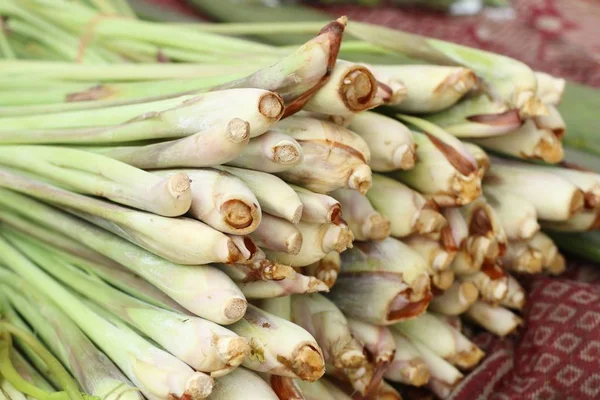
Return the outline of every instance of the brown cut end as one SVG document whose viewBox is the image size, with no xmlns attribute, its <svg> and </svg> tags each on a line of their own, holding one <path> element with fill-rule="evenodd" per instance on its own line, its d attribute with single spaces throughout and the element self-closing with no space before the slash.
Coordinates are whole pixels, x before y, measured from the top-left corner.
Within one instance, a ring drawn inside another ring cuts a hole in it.
<svg viewBox="0 0 600 400">
<path fill-rule="evenodd" d="M 451 287 L 453 283 L 455 278 L 453 270 L 445 270 L 435 273 L 432 277 L 432 283 L 439 289 L 443 291 L 447 290 Z"/>
<path fill-rule="evenodd" d="M 433 93 L 439 94 L 444 92 L 450 88 L 460 94 L 464 94 L 476 86 L 477 82 L 477 78 L 475 74 L 471 69 L 461 68 L 453 74 L 449 76 L 443 81 L 434 89 Z"/>
<path fill-rule="evenodd" d="M 294 400 L 304 400 L 305 398 L 301 391 L 292 378 L 274 375 L 271 375 L 270 381 L 270 385 L 273 390 L 276 394 L 279 399 Z"/>
<path fill-rule="evenodd" d="M 535 249 L 529 248 L 519 255 L 513 262 L 510 269 L 523 273 L 534 274 L 541 272 L 543 268 L 542 265 L 542 253 Z"/>
<path fill-rule="evenodd" d="M 394 152 L 392 156 L 392 162 L 395 167 L 403 170 L 407 170 L 411 169 L 415 166 L 417 157 L 416 152 L 416 145 L 409 146 L 407 143 L 398 147 Z"/>
<path fill-rule="evenodd" d="M 378 91 L 379 86 L 374 76 L 367 68 L 355 64 L 344 77 L 340 86 L 339 91 L 340 97 L 349 111 L 354 112 L 359 112 L 371 108 Z"/>
<path fill-rule="evenodd" d="M 448 361 L 462 369 L 471 369 L 475 367 L 483 358 L 485 354 L 481 349 L 474 345 L 473 347 L 467 351 L 457 353 L 457 354 Z"/>
<path fill-rule="evenodd" d="M 446 225 L 447 227 L 447 222 L 443 215 L 436 211 L 427 208 L 422 210 L 421 211 L 417 218 L 415 227 L 418 233 L 422 234 L 435 233 L 440 232 Z"/>
<path fill-rule="evenodd" d="M 246 338 L 240 337 L 216 337 L 212 339 L 218 341 L 217 347 L 220 349 L 219 354 L 221 361 L 227 365 L 227 370 L 233 367 L 237 367 L 241 364 L 250 352 L 250 347 Z"/>
<path fill-rule="evenodd" d="M 169 192 L 174 198 L 178 198 L 190 189 L 190 185 L 191 181 L 187 174 L 181 172 L 170 176 L 168 182 L 168 188 Z"/>
<path fill-rule="evenodd" d="M 212 391 L 215 383 L 213 379 L 207 375 L 202 373 L 194 373 L 191 378 L 190 377 L 186 383 L 186 389 L 182 397 L 191 400 L 197 400 L 204 399 L 208 397 Z"/>
<path fill-rule="evenodd" d="M 220 210 L 219 210 L 225 222 L 234 229 L 243 229 L 252 225 L 253 221 L 252 208 L 239 199 L 233 199 L 227 201 L 221 205 Z"/>
<path fill-rule="evenodd" d="M 532 158 L 539 159 L 549 163 L 558 163 L 564 159 L 564 150 L 561 142 L 557 138 L 552 135 L 549 137 L 544 137 L 538 142 L 533 150 L 533 154 L 529 157 L 525 154 L 523 154 L 523 158 Z"/>
<path fill-rule="evenodd" d="M 569 216 L 571 217 L 578 213 L 582 211 L 584 207 L 584 203 L 585 196 L 582 190 L 576 190 L 573 195 L 571 201 L 570 206 L 569 208 L 570 212 Z"/>
<path fill-rule="evenodd" d="M 250 133 L 250 124 L 246 121 L 242 120 L 238 118 L 233 118 L 228 124 L 226 128 L 226 132 L 228 139 L 235 143 L 240 143 L 244 141 L 249 139 Z"/>
<path fill-rule="evenodd" d="M 348 188 L 356 190 L 361 194 L 365 195 L 370 188 L 372 184 L 372 172 L 370 168 L 365 164 L 361 164 L 354 168 L 348 180 Z"/>
<path fill-rule="evenodd" d="M 474 303 L 479 297 L 479 291 L 474 283 L 468 281 L 466 282 L 461 282 L 459 289 L 459 299 L 462 304 L 466 304 L 470 305 Z"/>
<path fill-rule="evenodd" d="M 367 362 L 366 357 L 363 352 L 356 349 L 355 350 L 354 346 L 350 349 L 343 349 L 343 353 L 338 355 L 335 361 L 336 367 L 341 368 L 359 368 L 364 366 Z"/>
<path fill-rule="evenodd" d="M 279 120 L 283 116 L 284 110 L 284 103 L 282 98 L 276 93 L 271 92 L 263 94 L 261 97 L 258 104 L 258 110 L 261 114 L 267 118 L 275 120 Z"/>
<path fill-rule="evenodd" d="M 264 280 L 272 280 L 277 281 L 285 279 L 292 276 L 294 269 L 290 266 L 272 262 L 268 260 L 261 260 L 266 262 L 261 274 L 264 278 Z"/>
<path fill-rule="evenodd" d="M 294 164 L 300 161 L 302 154 L 301 148 L 294 143 L 284 142 L 276 145 L 273 149 L 273 161 L 279 164 L 286 165 L 290 164 Z"/>
<path fill-rule="evenodd" d="M 246 312 L 247 306 L 248 305 L 246 300 L 242 298 L 233 298 L 228 300 L 226 304 L 223 312 L 225 317 L 229 320 L 233 321 L 237 321 L 243 317 Z"/>
<path fill-rule="evenodd" d="M 374 213 L 369 216 L 363 226 L 363 234 L 367 240 L 382 240 L 390 236 L 391 232 L 391 223 L 389 219 L 382 215 L 378 213 Z"/>
<path fill-rule="evenodd" d="M 329 287 L 327 284 L 320 280 L 314 277 L 310 276 L 308 285 L 306 292 L 307 293 L 329 292 Z"/>
<path fill-rule="evenodd" d="M 467 117 L 467 120 L 477 123 L 482 124 L 498 127 L 506 126 L 507 127 L 514 126 L 515 129 L 521 126 L 524 122 L 521 118 L 518 110 L 509 110 L 502 113 L 496 114 L 483 114 L 471 116 Z"/>
<path fill-rule="evenodd" d="M 429 381 L 430 377 L 430 371 L 425 362 L 421 359 L 415 359 L 408 362 L 408 366 L 403 369 L 402 373 L 405 377 L 406 381 L 411 384 L 410 385 L 418 387 L 425 385 Z"/>
<path fill-rule="evenodd" d="M 430 293 L 430 277 L 426 273 L 422 273 L 410 284 L 410 288 L 408 290 L 408 299 L 412 302 L 419 301 L 426 298 Z"/>
<path fill-rule="evenodd" d="M 337 270 L 328 269 L 324 269 L 322 270 L 318 270 L 316 274 L 316 278 L 320 280 L 326 284 L 329 288 L 332 288 L 337 280 L 338 274 L 339 274 Z"/>
<path fill-rule="evenodd" d="M 554 258 L 550 265 L 546 266 L 545 268 L 548 272 L 549 273 L 553 275 L 559 275 L 563 273 L 566 269 L 566 261 L 565 257 L 561 254 L 557 254 Z"/>
<path fill-rule="evenodd" d="M 325 371 L 325 364 L 320 349 L 310 344 L 306 344 L 297 350 L 292 358 L 291 370 L 302 380 L 311 381 L 315 381 L 324 375 Z"/>
<path fill-rule="evenodd" d="M 466 176 L 477 173 L 477 165 L 473 163 L 466 157 L 453 147 L 444 142 L 433 135 L 425 132 L 425 134 L 440 152 L 441 152 L 445 155 L 447 159 L 454 167 L 459 172 L 463 175 Z"/>
</svg>

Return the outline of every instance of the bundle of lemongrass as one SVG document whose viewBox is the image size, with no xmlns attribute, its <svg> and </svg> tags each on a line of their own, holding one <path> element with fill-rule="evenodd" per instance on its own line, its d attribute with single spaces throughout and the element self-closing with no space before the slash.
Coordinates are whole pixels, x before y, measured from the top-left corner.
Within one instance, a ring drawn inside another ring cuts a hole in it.
<svg viewBox="0 0 600 400">
<path fill-rule="evenodd" d="M 64 390 L 70 396 L 209 399 L 397 399 L 403 385 L 424 386 L 443 399 L 485 355 L 462 331 L 463 320 L 503 337 L 517 330 L 526 295 L 516 278 L 520 274 L 562 273 L 566 261 L 543 228 L 554 237 L 596 228 L 600 206 L 600 176 L 572 167 L 552 165 L 562 160 L 565 127 L 557 108 L 565 83 L 505 57 L 431 39 L 339 19 L 326 24 L 167 25 L 136 20 L 124 1 L 9 0 L 0 5 L 4 29 L 0 29 L 0 128 L 0 287 L 6 353 L 0 352 L 1 395 L 43 397 L 50 390 Z M 227 34 L 320 33 L 298 48 L 276 47 L 209 31 Z M 50 352 L 41 358 L 38 344 L 28 340 L 27 331 L 35 332 Z M 65 381 L 60 365 L 75 378 L 76 384 Z M 344 30 L 361 41 L 341 41 Z M 406 56 L 426 64 L 405 63 Z"/>
</svg>

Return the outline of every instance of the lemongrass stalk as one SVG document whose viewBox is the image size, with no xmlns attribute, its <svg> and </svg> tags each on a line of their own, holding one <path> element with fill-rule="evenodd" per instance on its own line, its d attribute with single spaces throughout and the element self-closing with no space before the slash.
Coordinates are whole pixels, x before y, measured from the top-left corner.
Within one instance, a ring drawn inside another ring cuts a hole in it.
<svg viewBox="0 0 600 400">
<path fill-rule="evenodd" d="M 332 115 L 316 112 L 301 110 L 295 115 L 299 117 L 303 117 L 315 119 L 333 123 L 341 126 L 347 128 L 352 120 L 355 116 L 363 114 L 365 112 L 355 114 L 341 115 Z"/>
<path fill-rule="evenodd" d="M 484 186 L 484 190 L 485 196 L 489 204 L 493 207 L 497 214 L 508 239 L 511 240 L 526 240 L 531 238 L 539 231 L 540 227 L 537 220 L 537 213 L 535 207 L 523 197 L 499 190 L 493 186 Z"/>
<path fill-rule="evenodd" d="M 462 251 L 469 236 L 469 226 L 462 212 L 457 208 L 445 208 L 441 210 L 441 212 L 447 222 L 447 226 L 442 230 L 440 239 L 444 249 L 450 253 L 455 252 Z"/>
<path fill-rule="evenodd" d="M 354 116 L 350 122 L 348 128 L 363 138 L 369 146 L 371 153 L 371 157 L 369 165 L 373 171 L 384 172 L 400 169 L 408 170 L 414 167 L 416 160 L 416 147 L 409 129 L 401 123 L 391 118 L 372 112 L 364 112 Z"/>
<path fill-rule="evenodd" d="M 145 172 L 109 158 L 73 149 L 41 146 L 0 146 L 0 164 L 32 173 L 68 189 L 79 193 L 103 197 L 115 202 L 143 210 L 166 216 L 176 216 L 184 214 L 189 210 L 191 202 L 189 179 L 185 174 L 178 174 L 165 179 L 157 177 Z"/>
<path fill-rule="evenodd" d="M 226 163 L 240 156 L 248 144 L 250 126 L 247 122 L 237 118 L 233 118 L 224 130 L 220 128 L 203 130 L 199 133 L 179 139 L 150 144 L 102 147 L 98 146 L 81 146 L 79 149 L 98 154 L 115 159 L 141 169 L 155 169 L 185 167 L 207 167 Z"/>
<path fill-rule="evenodd" d="M 329 291 L 329 287 L 323 282 L 312 276 L 308 276 L 292 271 L 287 277 L 281 280 L 258 280 L 246 282 L 237 282 L 240 289 L 246 298 L 251 299 L 259 299 L 288 296 L 294 294 L 300 294 L 321 292 L 325 292 Z"/>
<path fill-rule="evenodd" d="M 507 295 L 503 301 L 502 299 L 501 305 L 507 308 L 522 311 L 526 301 L 526 293 L 524 289 L 516 278 L 512 275 L 508 275 L 508 291 Z"/>
<path fill-rule="evenodd" d="M 584 193 L 575 185 L 563 178 L 552 173 L 553 169 L 516 162 L 505 161 L 494 158 L 490 170 L 486 176 L 485 184 L 496 188 L 501 191 L 509 192 L 526 198 L 536 209 L 539 218 L 551 221 L 565 221 L 572 217 L 582 210 L 584 206 Z M 545 195 L 550 189 L 552 196 Z"/>
<path fill-rule="evenodd" d="M 314 263 L 321 259 L 331 251 L 342 252 L 348 248 L 352 247 L 352 242 L 354 238 L 349 228 L 343 224 L 318 224 L 301 221 L 296 226 L 302 236 L 302 245 L 299 252 L 295 254 L 279 251 L 266 251 L 269 258 L 277 262 L 297 267 L 303 267 Z"/>
<path fill-rule="evenodd" d="M 550 131 L 561 141 L 566 131 L 566 125 L 560 113 L 556 107 L 552 105 L 548 105 L 548 116 L 539 116 L 533 119 L 538 129 L 542 129 Z"/>
<path fill-rule="evenodd" d="M 274 130 L 271 130 L 260 136 L 251 140 L 238 157 L 226 163 L 229 165 L 272 173 L 284 171 L 297 165 L 302 162 L 303 155 L 301 145 L 289 136 Z"/>
<path fill-rule="evenodd" d="M 507 134 L 516 130 L 521 126 L 523 122 L 519 115 L 518 110 L 508 107 L 501 103 L 495 102 L 482 93 L 481 95 L 476 96 L 465 99 L 453 107 L 441 112 L 427 116 L 428 120 L 443 128 L 447 132 L 461 138 L 482 138 L 500 136 Z"/>
<path fill-rule="evenodd" d="M 26 397 L 24 393 L 16 389 L 15 386 L 5 379 L 2 379 L 2 382 L 0 384 L 0 388 L 3 396 L 5 396 L 4 398 L 12 400 L 26 400 L 31 396 Z"/>
<path fill-rule="evenodd" d="M 475 159 L 479 169 L 481 178 L 486 174 L 490 167 L 491 163 L 490 159 L 487 153 L 479 146 L 470 142 L 463 142 L 466 149 Z"/>
<path fill-rule="evenodd" d="M 303 210 L 303 206 L 301 201 L 295 191 L 278 177 L 262 172 L 231 167 L 219 166 L 217 169 L 227 172 L 240 179 L 254 194 L 258 200 L 263 211 L 266 213 L 285 219 L 293 224 L 297 224 L 300 220 Z"/>
<path fill-rule="evenodd" d="M 444 291 L 450 288 L 453 283 L 454 283 L 455 279 L 455 275 L 454 271 L 450 270 L 443 270 L 441 271 L 434 271 L 430 278 L 431 278 L 431 283 L 433 287 L 439 291 Z"/>
<path fill-rule="evenodd" d="M 196 372 L 179 360 L 154 346 L 131 330 L 113 324 L 90 309 L 78 298 L 69 292 L 43 272 L 3 239 L 0 239 L 0 247 L 2 247 L 2 259 L 15 271 L 58 304 L 61 308 L 115 363 L 121 370 L 126 371 L 127 375 L 136 386 L 141 388 L 144 395 L 151 399 L 160 399 L 171 395 L 178 397 L 205 398 L 212 389 L 212 381 L 206 375 Z"/>
<path fill-rule="evenodd" d="M 258 306 L 265 311 L 278 317 L 290 321 L 292 320 L 291 307 L 291 296 L 283 296 L 285 297 L 280 297 L 261 300 L 257 302 Z"/>
<path fill-rule="evenodd" d="M 327 387 L 324 383 L 325 379 L 321 379 L 313 382 L 297 381 L 296 382 L 301 390 L 305 400 L 337 400 L 330 392 Z"/>
<path fill-rule="evenodd" d="M 467 204 L 477 198 L 481 193 L 481 182 L 476 168 L 451 146 L 444 142 L 426 134 L 413 132 L 413 137 L 417 146 L 417 157 L 418 161 L 414 168 L 408 171 L 395 171 L 389 174 L 393 177 L 425 195 L 430 197 L 439 205 L 452 207 Z"/>
<path fill-rule="evenodd" d="M 498 255 L 498 248 L 492 240 L 486 237 L 478 235 L 471 235 L 462 244 L 451 265 L 451 270 L 459 275 L 472 274 L 480 270 L 486 259 L 493 258 L 489 256 Z"/>
<path fill-rule="evenodd" d="M 295 190 L 303 205 L 302 220 L 309 222 L 320 223 L 338 223 L 342 215 L 342 208 L 339 202 L 331 196 L 316 193 L 296 185 L 289 185 Z"/>
<path fill-rule="evenodd" d="M 234 262 L 244 260 L 244 256 L 231 239 L 222 233 L 198 221 L 181 218 L 177 219 L 163 217 L 122 207 L 118 205 L 80 195 L 15 174 L 0 170 L 0 185 L 51 203 L 74 210 L 76 214 L 154 253 L 174 262 L 194 265 L 212 262 Z"/>
<path fill-rule="evenodd" d="M 323 282 L 330 288 L 332 288 L 337 280 L 341 267 L 341 261 L 340 254 L 334 251 L 330 252 L 318 261 L 303 268 L 303 272 L 308 275 L 313 276 Z"/>
<path fill-rule="evenodd" d="M 389 236 L 391 232 L 391 223 L 389 219 L 375 210 L 367 197 L 354 190 L 348 189 L 339 189 L 329 194 L 339 201 L 342 207 L 344 220 L 348 225 L 352 232 L 356 240 L 362 241 L 373 240 L 382 240 Z"/>
<path fill-rule="evenodd" d="M 476 286 L 471 282 L 461 282 L 457 280 L 453 282 L 452 286 L 442 293 L 438 295 L 435 295 L 431 301 L 429 308 L 432 311 L 445 315 L 457 316 L 465 312 L 479 297 L 479 292 Z M 509 283 L 509 290 L 510 288 L 510 281 Z"/>
<path fill-rule="evenodd" d="M 562 161 L 564 157 L 564 153 L 561 141 L 552 131 L 538 127 L 533 120 L 526 120 L 521 127 L 509 133 L 494 137 L 471 139 L 477 144 L 489 150 L 500 153 L 523 159 L 539 160 L 551 163 L 556 163 Z"/>
<path fill-rule="evenodd" d="M 435 395 L 442 399 L 444 399 L 448 397 L 452 391 L 464 377 L 462 373 L 451 364 L 432 351 L 426 346 L 417 341 L 412 341 L 413 346 L 417 349 L 430 372 L 430 378 L 427 384 L 427 388 L 431 390 Z"/>
<path fill-rule="evenodd" d="M 420 255 L 431 267 L 435 272 L 440 272 L 448 269 L 456 254 L 456 252 L 445 248 L 444 247 L 440 240 L 436 240 L 425 236 L 415 235 L 403 239 L 403 242 Z"/>
<path fill-rule="evenodd" d="M 519 241 L 515 241 L 508 244 L 507 251 L 503 258 L 503 263 L 506 269 L 518 273 L 535 274 L 542 271 L 543 257 L 540 251 L 529 246 L 527 242 Z"/>
<path fill-rule="evenodd" d="M 485 329 L 496 335 L 503 337 L 515 331 L 523 322 L 521 318 L 505 308 L 501 307 L 495 307 L 483 301 L 478 301 L 466 312 L 466 316 Z"/>
<path fill-rule="evenodd" d="M 272 389 L 276 394 L 279 399 L 300 400 L 306 400 L 302 392 L 295 379 L 278 375 L 271 374 L 265 373 L 259 373 L 259 375 Z"/>
<path fill-rule="evenodd" d="M 373 70 L 378 79 L 389 86 L 400 83 L 406 87 L 407 97 L 399 103 L 394 105 L 395 109 L 410 113 L 435 113 L 450 107 L 456 103 L 467 93 L 477 86 L 477 77 L 469 68 L 431 65 L 369 65 L 368 67 Z"/>
<path fill-rule="evenodd" d="M 50 392 L 55 390 L 51 383 L 26 360 L 24 356 L 20 354 L 17 350 L 13 348 L 10 355 L 10 359 L 15 369 L 23 378 L 41 389 L 45 391 Z"/>
<path fill-rule="evenodd" d="M 325 193 L 340 188 L 349 188 L 357 190 L 364 194 L 371 185 L 371 171 L 368 165 L 370 158 L 370 151 L 366 142 L 359 136 L 345 128 L 335 124 L 306 117 L 292 117 L 281 121 L 276 125 L 276 129 L 291 136 L 301 144 L 304 155 L 302 163 L 293 168 L 278 174 L 285 180 L 292 182 L 318 193 Z"/>
<path fill-rule="evenodd" d="M 600 207 L 600 175 L 591 171 L 579 169 L 580 168 L 566 163 L 557 168 L 548 171 L 556 175 L 560 176 L 564 178 L 580 188 L 584 193 L 585 209 L 592 210 Z"/>
<path fill-rule="evenodd" d="M 373 363 L 378 367 L 385 367 L 393 360 L 396 349 L 396 343 L 390 330 L 386 327 L 373 325 L 356 319 L 348 318 L 348 324 L 354 338 L 363 344 L 364 348 L 369 353 Z"/>
<path fill-rule="evenodd" d="M 258 246 L 265 249 L 292 254 L 298 254 L 303 244 L 303 235 L 296 226 L 281 218 L 275 217 L 265 213 L 260 224 L 256 230 L 250 234 Z"/>
<path fill-rule="evenodd" d="M 191 195 L 192 201 L 188 214 L 222 232 L 237 235 L 246 235 L 256 230 L 261 224 L 262 213 L 259 202 L 251 190 L 238 178 L 228 172 L 212 169 L 196 169 L 192 170 L 176 170 L 154 171 L 152 173 L 162 178 L 184 173 L 191 179 Z"/>
<path fill-rule="evenodd" d="M 8 209 L 41 225 L 56 231 L 78 241 L 129 269 L 147 280 L 182 306 L 199 316 L 221 324 L 228 324 L 236 321 L 244 314 L 247 303 L 237 286 L 222 272 L 207 266 L 184 266 L 172 263 L 99 228 L 32 199 L 7 190 L 0 189 L 0 203 L 3 209 Z"/>
<path fill-rule="evenodd" d="M 272 262 L 271 260 L 261 259 L 251 263 L 239 264 L 212 264 L 217 268 L 227 274 L 230 278 L 236 282 L 252 282 L 257 281 L 282 280 L 294 276 L 294 269 L 289 266 Z"/>
<path fill-rule="evenodd" d="M 464 336 L 461 332 L 445 322 L 434 314 L 426 312 L 413 319 L 395 324 L 391 328 L 399 331 L 415 342 L 420 342 L 436 354 L 452 364 L 457 366 L 462 369 L 471 369 L 483 358 L 484 352 Z"/>
<path fill-rule="evenodd" d="M 313 111 L 331 115 L 346 115 L 360 112 L 381 104 L 373 104 L 373 100 L 377 94 L 378 86 L 377 81 L 373 75 L 368 69 L 361 65 L 341 60 L 337 60 L 328 80 L 308 101 L 304 107 L 307 111 Z"/>
<path fill-rule="evenodd" d="M 393 360 L 384 373 L 384 377 L 392 381 L 418 387 L 426 384 L 429 380 L 430 376 L 430 372 L 428 367 L 421 355 L 411 342 L 402 334 L 398 330 L 390 329 L 396 345 L 396 351 Z"/>
<path fill-rule="evenodd" d="M 49 274 L 75 291 L 95 302 L 101 307 L 115 315 L 153 340 L 171 353 L 197 370 L 216 376 L 224 375 L 238 366 L 249 353 L 248 343 L 229 330 L 209 321 L 173 310 L 167 310 L 146 303 L 112 288 L 105 283 L 95 280 L 67 263 L 36 247 L 22 241 L 15 242 L 18 248 L 26 254 Z"/>
<path fill-rule="evenodd" d="M 486 266 L 482 270 L 469 275 L 460 275 L 459 280 L 463 282 L 471 282 L 476 286 L 479 291 L 480 299 L 493 304 L 499 304 L 506 296 L 508 292 L 508 279 L 505 273 L 496 265 L 492 266 Z"/>
<path fill-rule="evenodd" d="M 245 315 L 241 320 L 230 326 L 232 330 L 242 337 L 247 339 L 251 347 L 251 353 L 242 364 L 247 368 L 267 373 L 312 381 L 319 379 L 325 373 L 325 366 L 321 349 L 311 334 L 301 327 L 250 305 Z"/>
<path fill-rule="evenodd" d="M 542 222 L 542 226 L 545 230 L 569 232 L 583 232 L 596 230 L 600 228 L 600 216 L 598 211 L 584 211 L 565 221 L 554 221 Z"/>
<path fill-rule="evenodd" d="M 352 337 L 346 318 L 338 308 L 330 301 L 320 294 L 310 294 L 308 295 L 296 295 L 291 297 L 291 309 L 292 321 L 305 329 L 314 337 L 321 349 L 325 362 L 339 368 L 356 368 L 365 365 L 367 361 L 363 353 L 362 347 L 358 341 Z"/>
<path fill-rule="evenodd" d="M 405 185 L 393 179 L 377 174 L 372 174 L 373 184 L 366 196 L 375 209 L 390 220 L 391 228 L 391 235 L 395 237 L 404 237 L 413 234 L 423 234 L 440 232 L 447 223 L 445 219 L 421 194 Z"/>
<path fill-rule="evenodd" d="M 543 114 L 545 110 L 541 102 L 536 96 L 537 84 L 536 78 L 532 70 L 523 63 L 508 57 L 439 40 L 420 36 L 384 27 L 361 23 L 353 22 L 348 29 L 349 34 L 366 41 L 371 45 L 380 46 L 386 49 L 412 58 L 424 60 L 438 64 L 454 65 L 458 64 L 470 69 L 489 84 L 488 91 L 500 100 L 509 105 L 520 109 L 520 113 L 526 116 L 531 116 Z"/>
<path fill-rule="evenodd" d="M 565 89 L 566 83 L 564 79 L 556 77 L 546 73 L 536 71 L 535 74 L 537 81 L 537 95 L 542 102 L 547 105 L 552 105 L 556 106 L 560 104 Z"/>
<path fill-rule="evenodd" d="M 532 248 L 537 250 L 541 253 L 542 257 L 542 265 L 544 269 L 548 268 L 553 264 L 555 259 L 559 257 L 559 250 L 552 238 L 543 232 L 538 232 L 528 241 L 528 245 Z"/>
<path fill-rule="evenodd" d="M 226 137 L 231 135 L 228 128 L 232 120 L 242 120 L 250 124 L 250 137 L 258 136 L 266 131 L 281 118 L 284 109 L 282 100 L 277 94 L 260 89 L 232 89 L 151 102 L 89 110 L 75 111 L 33 116 L 7 117 L 1 119 L 0 143 L 75 143 L 82 144 L 113 143 L 155 139 L 180 138 L 208 131 Z M 223 104 L 229 105 L 224 109 Z"/>
<path fill-rule="evenodd" d="M 266 382 L 254 373 L 244 368 L 238 368 L 225 376 L 216 379 L 214 388 L 207 400 L 237 400 L 241 398 L 249 400 L 279 400 L 278 396 Z"/>
<path fill-rule="evenodd" d="M 328 392 L 333 398 L 333 400 L 350 400 L 351 398 L 345 391 L 340 388 L 339 381 L 328 380 L 324 378 L 319 382 L 322 382 Z M 359 395 L 352 389 L 353 396 Z"/>
<path fill-rule="evenodd" d="M 84 390 L 92 395 L 102 398 L 116 399 L 122 397 L 130 399 L 141 399 L 140 393 L 133 385 L 103 353 L 99 351 L 78 327 L 51 301 L 45 296 L 37 291 L 17 275 L 3 269 L 1 279 L 4 284 L 9 285 L 3 288 L 4 293 L 14 307 L 24 318 L 61 362 L 74 376 Z"/>
</svg>

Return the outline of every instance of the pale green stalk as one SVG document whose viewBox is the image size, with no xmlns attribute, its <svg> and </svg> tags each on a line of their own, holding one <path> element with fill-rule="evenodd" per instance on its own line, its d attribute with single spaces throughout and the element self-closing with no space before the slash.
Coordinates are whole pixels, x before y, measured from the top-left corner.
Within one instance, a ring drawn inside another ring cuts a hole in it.
<svg viewBox="0 0 600 400">
<path fill-rule="evenodd" d="M 466 313 L 466 317 L 490 332 L 501 337 L 503 337 L 515 331 L 523 322 L 523 320 L 515 314 L 503 307 L 495 307 L 483 301 L 477 301 Z"/>
<path fill-rule="evenodd" d="M 367 196 L 361 194 L 357 191 L 349 189 L 339 189 L 329 194 L 339 201 L 342 207 L 342 214 L 343 220 L 347 223 L 357 241 L 382 240 L 391 235 L 391 221 L 387 217 L 376 211 Z"/>
<path fill-rule="evenodd" d="M 110 158 L 77 150 L 58 147 L 34 146 L 0 146 L 0 165 L 29 172 L 69 190 L 84 194 L 103 197 L 118 203 L 165 216 L 178 216 L 188 212 L 192 201 L 189 178 L 183 173 L 161 178 Z"/>
<path fill-rule="evenodd" d="M 80 300 L 43 272 L 34 264 L 9 244 L 4 238 L 0 238 L 0 247 L 2 251 L 2 260 L 12 269 L 60 306 L 63 311 L 123 370 L 136 386 L 140 387 L 145 396 L 151 399 L 164 398 L 171 394 L 177 397 L 186 395 L 194 399 L 206 397 L 212 389 L 212 381 L 206 379 L 206 375 L 194 371 L 178 359 L 157 348 L 132 331 L 110 323 L 87 307 Z"/>
<path fill-rule="evenodd" d="M 294 271 L 281 280 L 256 280 L 248 282 L 236 282 L 247 299 L 258 299 L 288 296 L 294 294 L 302 294 L 320 292 L 325 292 L 329 291 L 329 287 L 325 283 L 314 277 L 301 274 Z"/>
<path fill-rule="evenodd" d="M 298 195 L 303 205 L 302 220 L 318 223 L 338 223 L 342 212 L 340 203 L 331 196 L 316 193 L 296 185 L 291 185 Z"/>
<path fill-rule="evenodd" d="M 140 275 L 184 307 L 197 315 L 222 324 L 232 323 L 240 318 L 244 314 L 247 302 L 237 287 L 224 273 L 208 266 L 184 266 L 172 263 L 140 248 L 110 233 L 63 212 L 32 199 L 1 188 L 0 203 L 3 209 L 8 209 L 28 219 L 78 241 Z"/>
<path fill-rule="evenodd" d="M 142 398 L 137 389 L 102 352 L 98 350 L 79 328 L 48 298 L 39 292 L 17 275 L 3 269 L 0 274 L 0 279 L 6 286 L 2 289 L 15 309 L 26 319 L 29 324 L 58 358 L 61 362 L 74 376 L 86 392 L 104 399 L 113 399 L 124 398 L 133 400 Z"/>
<path fill-rule="evenodd" d="M 488 202 L 495 210 L 501 222 L 503 228 L 509 240 L 524 240 L 529 239 L 539 231 L 540 227 L 537 220 L 537 213 L 535 207 L 525 198 L 494 188 L 494 186 L 488 186 L 484 185 L 484 193 Z"/>
<path fill-rule="evenodd" d="M 227 162 L 228 165 L 272 173 L 280 172 L 294 167 L 302 162 L 303 157 L 302 148 L 298 142 L 289 136 L 273 130 L 271 130 L 260 136 L 251 140 L 238 157 L 232 160 Z"/>
<path fill-rule="evenodd" d="M 24 357 L 20 352 L 15 349 L 12 349 L 10 357 L 13 364 L 18 373 L 25 379 L 36 386 L 46 391 L 53 391 L 54 389 L 51 383 L 32 366 Z"/>
<path fill-rule="evenodd" d="M 213 391 L 207 400 L 238 400 L 242 398 L 246 400 L 278 400 L 279 398 L 267 383 L 256 374 L 242 367 L 236 369 L 229 374 L 223 377 L 217 378 L 215 384 Z"/>
<path fill-rule="evenodd" d="M 471 282 L 462 282 L 455 280 L 450 288 L 442 293 L 435 296 L 432 300 L 429 307 L 430 310 L 443 315 L 457 316 L 464 313 L 479 297 L 479 291 L 476 286 L 476 285 Z"/>
<path fill-rule="evenodd" d="M 255 231 L 249 234 L 258 246 L 264 249 L 296 255 L 300 252 L 303 244 L 303 236 L 297 226 L 283 219 L 264 213 L 260 224 Z"/>
</svg>

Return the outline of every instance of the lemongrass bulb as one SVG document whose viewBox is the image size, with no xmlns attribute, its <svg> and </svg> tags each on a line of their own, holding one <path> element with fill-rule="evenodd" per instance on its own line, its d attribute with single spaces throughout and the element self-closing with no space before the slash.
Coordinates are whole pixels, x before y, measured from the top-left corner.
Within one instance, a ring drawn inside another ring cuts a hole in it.
<svg viewBox="0 0 600 400">
<path fill-rule="evenodd" d="M 303 244 L 303 237 L 301 232 L 296 226 L 281 218 L 275 217 L 265 213 L 259 226 L 251 235 L 256 244 L 262 248 L 292 254 L 298 254 Z"/>
<path fill-rule="evenodd" d="M 354 190 L 348 189 L 338 189 L 330 194 L 339 201 L 342 207 L 344 220 L 350 228 L 356 240 L 362 241 L 371 240 L 381 240 L 389 236 L 391 232 L 391 224 L 389 219 L 375 210 L 367 197 Z"/>
<path fill-rule="evenodd" d="M 483 301 L 478 301 L 467 311 L 466 316 L 485 329 L 496 335 L 503 337 L 515 331 L 523 322 L 521 318 L 505 308 L 501 307 L 495 307 Z"/>
<path fill-rule="evenodd" d="M 476 286 L 471 282 L 466 282 L 454 281 L 451 287 L 439 295 L 434 296 L 430 304 L 429 309 L 442 314 L 454 316 L 462 314 L 479 298 L 479 292 Z"/>
<path fill-rule="evenodd" d="M 292 138 L 275 130 L 271 130 L 251 140 L 238 157 L 228 162 L 227 165 L 273 173 L 280 172 L 298 165 L 302 160 L 303 155 L 301 146 Z"/>
<path fill-rule="evenodd" d="M 430 375 L 429 369 L 418 350 L 414 346 L 411 341 L 407 339 L 404 335 L 395 329 L 390 329 L 396 344 L 396 350 L 393 361 L 384 372 L 385 378 L 392 381 L 418 387 L 425 385 L 429 381 Z"/>
</svg>

